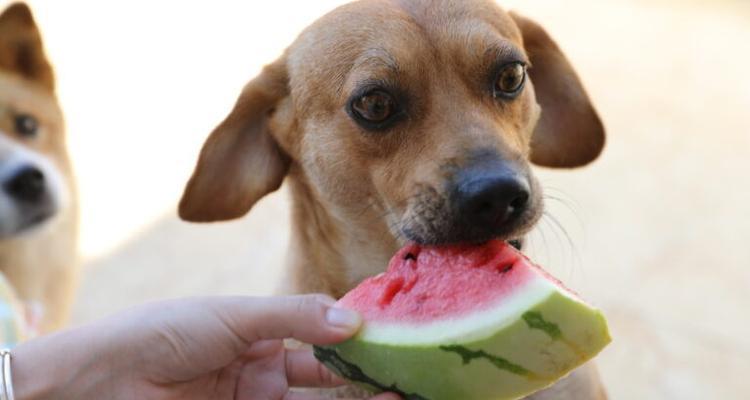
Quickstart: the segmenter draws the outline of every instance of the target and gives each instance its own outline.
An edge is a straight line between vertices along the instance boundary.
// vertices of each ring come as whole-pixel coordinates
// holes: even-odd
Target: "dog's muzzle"
[[[11,237],[31,230],[42,225],[54,217],[67,201],[67,186],[59,170],[51,159],[27,147],[8,139],[4,134],[0,134],[0,239]]]
[[[0,237],[12,235],[25,231],[43,223],[54,215],[56,210],[55,202],[48,186],[46,177],[42,170],[32,165],[24,165],[5,175],[0,182]]]
[[[538,219],[541,212],[539,188],[530,172],[522,165],[505,160],[497,154],[489,151],[480,153],[459,167],[453,167],[451,176],[442,192],[438,190],[426,191],[415,197],[401,227],[402,234],[409,240],[424,244],[437,245],[459,243],[478,243],[493,239],[514,240],[522,237]],[[520,241],[513,244],[520,247]]]

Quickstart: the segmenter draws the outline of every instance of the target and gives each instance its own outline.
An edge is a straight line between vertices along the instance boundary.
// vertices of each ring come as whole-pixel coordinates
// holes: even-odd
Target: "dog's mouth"
[[[46,222],[52,219],[55,214],[54,210],[42,210],[30,216],[27,221],[20,230],[22,232],[34,229],[42,225]]]
[[[508,240],[507,243],[513,247],[520,251],[523,250],[524,244],[525,242],[523,238],[520,238],[516,239]]]
[[[440,246],[462,244],[478,244],[485,243],[491,240],[501,240],[518,249],[523,248],[525,235],[534,227],[541,217],[543,207],[540,197],[532,197],[529,201],[529,206],[522,212],[515,216],[513,220],[500,224],[492,223],[480,224],[456,214],[446,202],[430,202],[424,201],[414,204],[406,210],[400,219],[389,225],[397,229],[394,234],[406,241],[428,246]]]
[[[492,240],[504,241],[519,249],[523,246],[523,238],[540,220],[543,210],[542,190],[538,182],[525,165],[506,161],[493,151],[477,153],[466,166],[449,171],[450,175],[446,178],[442,178],[435,184],[421,183],[413,185],[414,189],[404,208],[391,213],[398,219],[388,224],[397,228],[396,236],[421,245],[436,246],[485,243]]]
[[[488,238],[485,240],[459,241],[451,242],[430,242],[422,240],[416,239],[418,240],[411,239],[407,236],[405,240],[416,243],[420,245],[433,246],[447,246],[457,244],[463,244],[467,243],[472,244],[482,244],[498,238],[492,237]],[[518,237],[518,238],[503,240],[506,243],[511,246],[520,251],[524,249],[525,243],[525,237]]]
[[[51,208],[47,209],[37,210],[28,213],[16,219],[15,223],[11,223],[8,221],[0,221],[0,239],[4,239],[31,234],[42,228],[54,218],[56,214],[55,210]]]
[[[524,244],[524,237],[536,224],[541,215],[541,211],[533,210],[528,210],[515,223],[497,228],[473,225],[454,218],[429,218],[410,217],[404,218],[404,222],[400,224],[398,235],[407,241],[427,246],[440,246],[460,244],[479,244],[494,240],[501,240],[520,250]]]

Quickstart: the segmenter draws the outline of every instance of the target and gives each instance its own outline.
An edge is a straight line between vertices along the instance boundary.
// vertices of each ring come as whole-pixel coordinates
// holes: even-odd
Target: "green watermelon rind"
[[[557,291],[523,311],[521,317],[500,327],[494,334],[478,340],[448,342],[438,345],[396,345],[362,340],[361,334],[339,345],[316,347],[316,357],[339,375],[374,392],[391,391],[398,393],[408,400],[493,400],[518,399],[549,386],[598,354],[611,340],[605,318],[600,311],[565,293]]]

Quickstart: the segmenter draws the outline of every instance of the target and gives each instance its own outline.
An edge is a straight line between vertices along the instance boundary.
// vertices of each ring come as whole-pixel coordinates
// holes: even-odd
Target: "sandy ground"
[[[608,127],[608,148],[597,164],[572,172],[538,170],[551,199],[547,206],[566,233],[549,218],[542,222],[530,242],[533,256],[608,314],[615,341],[598,360],[613,399],[744,399],[750,389],[750,296],[750,218],[750,116],[750,5],[741,1],[568,1],[518,0],[505,3],[541,21],[552,32],[578,68]],[[57,66],[83,198],[83,250],[86,266],[74,319],[77,324],[145,300],[195,294],[271,294],[278,278],[288,233],[287,197],[284,191],[265,198],[246,219],[232,223],[204,227],[178,222],[173,210],[202,139],[229,108],[242,84],[266,62],[271,61],[301,28],[338,1],[219,2],[186,4],[179,9],[155,2],[131,2],[33,1]]]

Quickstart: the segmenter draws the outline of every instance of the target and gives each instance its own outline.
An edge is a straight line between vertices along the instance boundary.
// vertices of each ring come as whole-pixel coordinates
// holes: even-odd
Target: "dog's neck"
[[[283,293],[326,293],[336,297],[341,296],[365,278],[385,271],[389,260],[398,248],[398,242],[390,232],[384,220],[376,216],[349,218],[344,215],[335,215],[334,211],[317,196],[301,174],[292,171],[288,179],[292,200],[292,230],[288,260],[288,275],[283,284],[288,286],[280,288]]]

